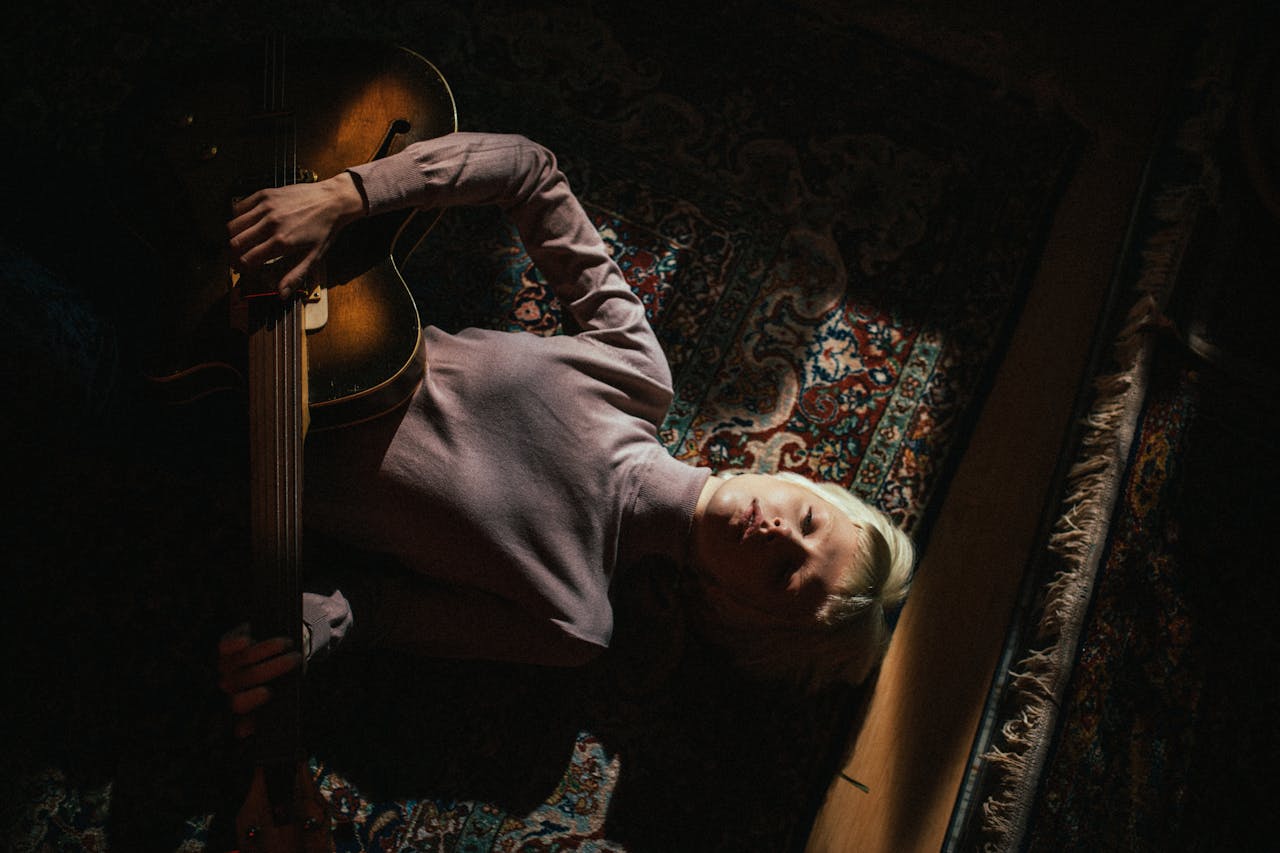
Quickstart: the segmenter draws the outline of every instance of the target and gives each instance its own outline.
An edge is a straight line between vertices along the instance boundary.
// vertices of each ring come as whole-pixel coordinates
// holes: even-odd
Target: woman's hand
[[[243,271],[256,270],[276,258],[288,268],[279,279],[278,289],[282,297],[287,297],[302,285],[307,275],[329,247],[337,233],[348,223],[364,215],[364,200],[351,175],[346,171],[333,177],[314,183],[303,183],[261,190],[237,202],[233,207],[234,216],[228,224],[231,248],[237,267]]]
[[[250,637],[247,625],[241,625],[221,637],[218,648],[219,688],[228,696],[231,710],[237,717],[234,729],[236,737],[245,738],[254,732],[254,719],[251,713],[271,699],[271,689],[265,685],[303,665],[303,655],[295,649],[295,642],[285,638],[276,638],[255,642]]]

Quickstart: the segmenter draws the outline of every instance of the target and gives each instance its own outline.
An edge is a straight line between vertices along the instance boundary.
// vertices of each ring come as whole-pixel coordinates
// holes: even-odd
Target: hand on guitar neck
[[[299,760],[256,765],[243,803],[235,817],[236,853],[331,853],[334,849],[325,805],[305,761]],[[246,739],[255,733],[255,713],[272,699],[272,691],[268,685],[304,665],[305,654],[297,650],[295,641],[281,637],[258,641],[251,639],[247,625],[242,625],[224,635],[218,646],[219,687],[229,696],[231,710],[236,717],[234,731],[237,738]]]
[[[330,654],[342,644],[353,622],[350,606],[340,590],[335,590],[329,595],[304,591],[302,598],[301,646],[291,639],[280,637],[254,641],[246,623],[227,632],[218,643],[218,687],[227,695],[231,712],[236,718],[235,735],[242,739],[254,733],[253,712],[270,700],[272,693],[270,684],[301,666],[305,672],[309,664]]]
[[[278,288],[283,299],[295,292],[344,226],[366,214],[365,201],[351,173],[343,171],[328,179],[313,183],[300,183],[261,190],[233,204],[233,217],[228,224],[231,249],[241,270],[254,270],[278,258],[287,258],[292,267],[279,278]]]
[[[255,642],[250,636],[247,625],[242,625],[224,635],[218,644],[218,657],[219,689],[228,696],[231,712],[235,715],[234,732],[237,738],[245,739],[254,733],[254,712],[271,699],[270,683],[302,666],[305,660],[303,653],[297,650],[297,643],[287,638],[279,637]]]

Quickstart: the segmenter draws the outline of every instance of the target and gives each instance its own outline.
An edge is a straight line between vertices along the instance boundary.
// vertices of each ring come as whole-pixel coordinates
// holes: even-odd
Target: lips
[[[759,507],[758,500],[753,499],[750,505],[744,513],[741,522],[742,527],[740,541],[746,541],[754,532],[758,531],[760,523],[763,517]]]

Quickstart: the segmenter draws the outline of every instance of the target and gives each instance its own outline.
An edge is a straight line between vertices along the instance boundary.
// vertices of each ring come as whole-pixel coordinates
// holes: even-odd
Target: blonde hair
[[[769,626],[742,622],[710,606],[703,595],[701,628],[708,640],[725,649],[742,669],[765,678],[788,681],[811,691],[833,683],[861,684],[882,658],[889,642],[888,612],[903,602],[909,587],[916,555],[912,541],[887,515],[837,484],[815,482],[792,472],[779,472],[773,476],[808,489],[843,512],[857,527],[863,540],[856,561],[848,567],[839,590],[826,598],[810,623]]]

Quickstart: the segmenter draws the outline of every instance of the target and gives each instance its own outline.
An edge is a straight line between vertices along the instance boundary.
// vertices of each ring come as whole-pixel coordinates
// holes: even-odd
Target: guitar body
[[[355,42],[290,42],[283,60],[288,114],[263,110],[264,60],[252,46],[232,55],[201,59],[164,74],[130,102],[114,150],[123,180],[118,196],[130,225],[147,248],[153,267],[136,276],[138,291],[128,294],[138,331],[143,373],[168,402],[190,401],[217,391],[245,387],[245,308],[231,271],[226,225],[232,201],[261,188],[328,178],[349,166],[398,152],[410,143],[456,130],[455,106],[448,85],[432,63],[406,49]],[[315,429],[358,421],[387,411],[411,393],[419,377],[420,321],[398,269],[432,223],[423,214],[397,213],[358,221],[342,231],[322,263],[319,301],[307,304],[307,378],[311,423]],[[290,122],[293,151],[278,152],[279,122]],[[280,163],[287,160],[291,174],[282,174]]]

